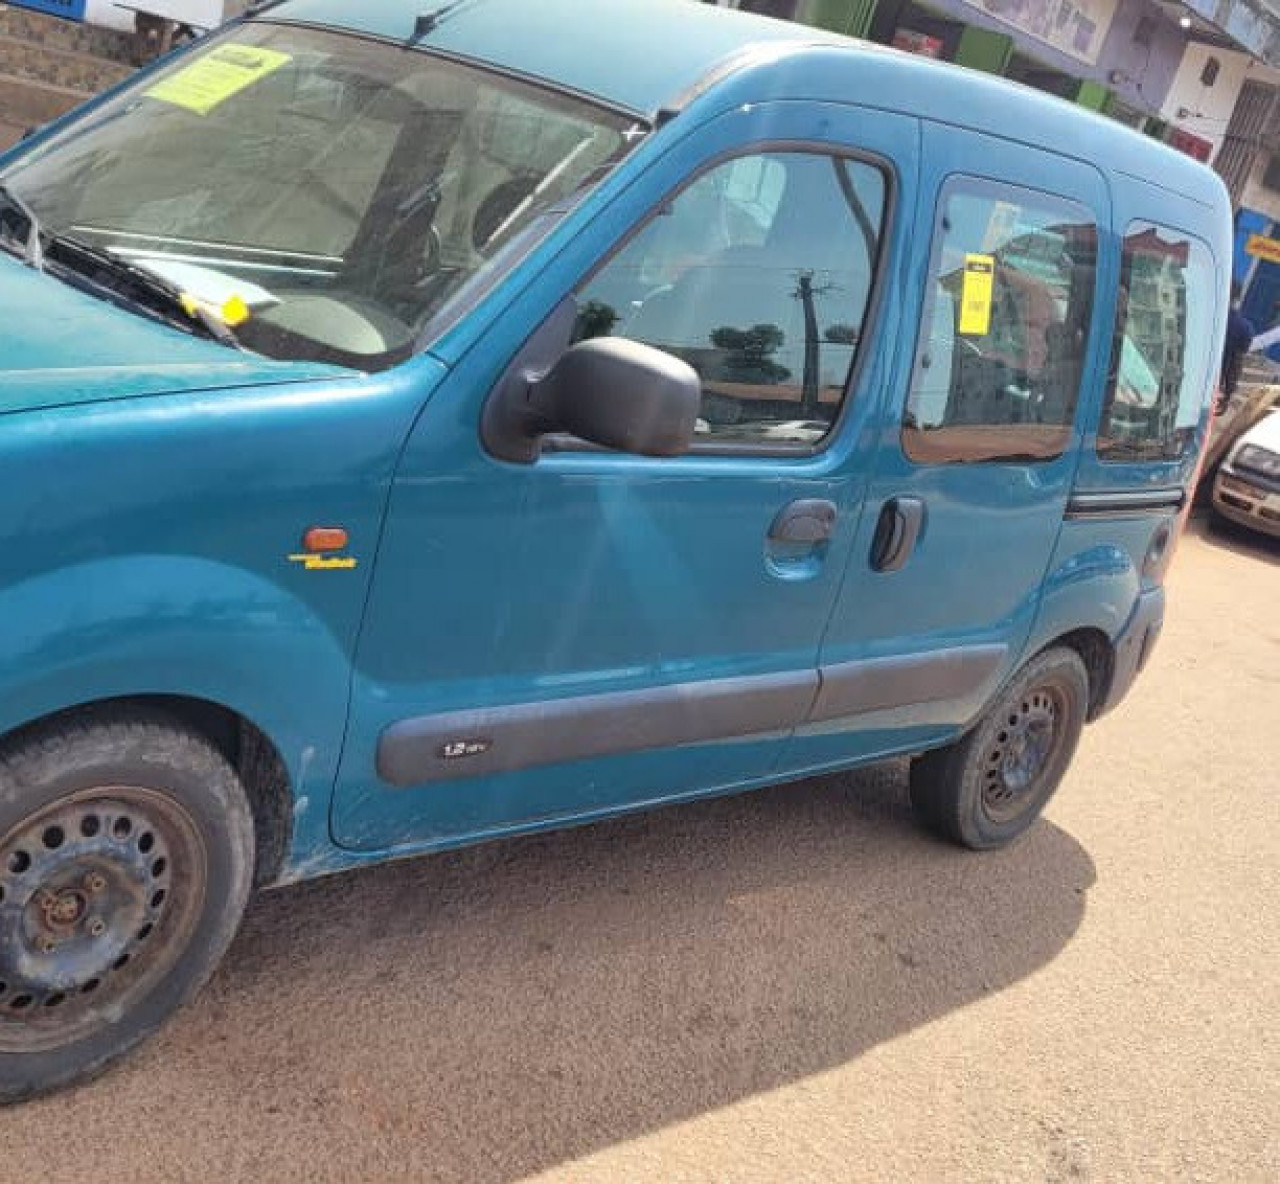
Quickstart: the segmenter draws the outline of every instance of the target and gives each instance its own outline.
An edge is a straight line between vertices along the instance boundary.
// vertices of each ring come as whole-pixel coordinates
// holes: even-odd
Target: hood
[[[1263,448],[1280,455],[1280,410],[1272,410],[1265,417],[1241,436],[1238,446],[1253,445]]]
[[[301,381],[351,372],[318,363],[276,361],[184,333],[77,290],[0,252],[0,413],[111,399],[241,386]]]

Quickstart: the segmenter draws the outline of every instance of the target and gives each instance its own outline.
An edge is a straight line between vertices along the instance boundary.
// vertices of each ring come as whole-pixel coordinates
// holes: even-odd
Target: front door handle
[[[832,535],[837,515],[837,507],[832,501],[821,499],[801,499],[792,502],[782,508],[775,517],[769,529],[768,538],[774,542],[816,545],[829,540]]]
[[[873,570],[879,572],[896,571],[903,567],[917,543],[925,522],[925,503],[919,497],[899,496],[887,500],[881,510],[871,544],[870,563]]]

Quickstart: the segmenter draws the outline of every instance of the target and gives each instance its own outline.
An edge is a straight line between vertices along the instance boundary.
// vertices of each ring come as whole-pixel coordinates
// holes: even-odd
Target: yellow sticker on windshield
[[[958,330],[961,335],[985,336],[989,331],[993,288],[994,256],[984,254],[968,253],[965,258],[959,326]]]
[[[201,115],[206,114],[226,100],[291,61],[291,55],[250,45],[227,43],[203,54],[196,60],[153,86],[145,92],[146,96],[182,107]]]

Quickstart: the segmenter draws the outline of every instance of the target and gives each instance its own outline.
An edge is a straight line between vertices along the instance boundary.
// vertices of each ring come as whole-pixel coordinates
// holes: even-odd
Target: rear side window
[[[814,152],[770,151],[727,160],[700,175],[662,207],[579,291],[578,339],[611,333],[649,344],[684,359],[700,375],[703,393],[696,440],[768,448],[815,445],[828,433],[840,408],[867,318],[888,198],[885,173],[871,163]]]
[[[1217,344],[1212,333],[1215,291],[1215,269],[1207,248],[1187,235],[1147,223],[1133,223],[1125,235],[1117,318],[1107,393],[1098,436],[1098,450],[1103,460],[1117,461],[1179,459],[1190,446],[1207,399],[1209,370]]]
[[[1087,349],[1096,278],[1097,223],[1086,209],[1069,201],[964,179],[947,187],[936,233],[924,321],[904,423],[903,446],[908,457],[919,464],[1052,459],[1063,452],[1069,439]]]

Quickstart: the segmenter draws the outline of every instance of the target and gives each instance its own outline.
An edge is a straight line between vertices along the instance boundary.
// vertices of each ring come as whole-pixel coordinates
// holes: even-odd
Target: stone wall
[[[0,150],[10,145],[26,128],[47,122],[128,76],[133,68],[139,47],[130,31],[61,19],[0,1]],[[242,14],[250,0],[223,0],[226,19]],[[123,26],[128,26],[132,18],[121,8]]]
[[[0,2],[0,33],[36,45],[48,45],[127,64],[131,61],[129,35],[112,30],[61,19]]]
[[[9,145],[27,129],[53,119],[131,74],[132,39],[125,34],[75,23],[0,3],[0,148]]]

